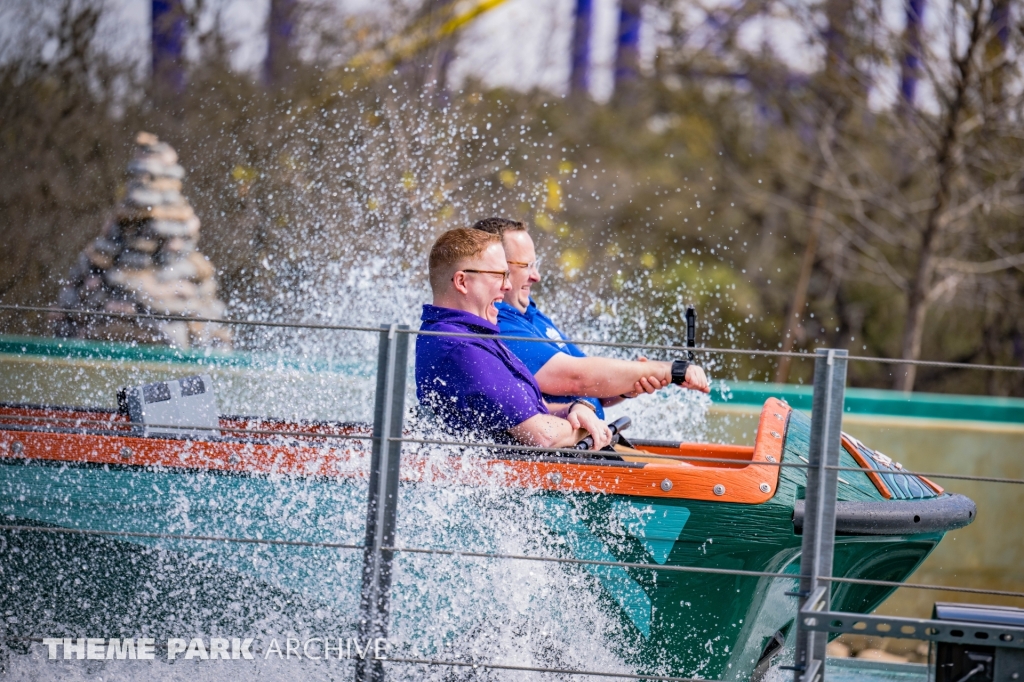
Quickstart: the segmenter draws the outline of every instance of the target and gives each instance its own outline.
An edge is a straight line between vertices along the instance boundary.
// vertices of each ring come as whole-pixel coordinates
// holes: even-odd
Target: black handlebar
[[[623,416],[607,425],[612,434],[612,443],[615,443],[620,432],[628,428],[631,424],[631,418],[627,416]],[[592,448],[594,443],[592,435],[588,435],[576,444],[572,449],[581,450],[587,450]]]
[[[686,346],[689,348],[695,348],[696,322],[696,313],[694,305],[689,305],[686,310],[685,314],[686,326]],[[688,351],[688,358],[691,362],[695,359],[692,351]]]

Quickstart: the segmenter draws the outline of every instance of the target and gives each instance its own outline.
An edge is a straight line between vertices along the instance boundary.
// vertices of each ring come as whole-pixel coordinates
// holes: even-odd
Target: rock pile
[[[202,318],[221,318],[227,307],[218,299],[214,267],[196,248],[200,222],[181,192],[184,171],[173,148],[152,134],[141,131],[136,138],[137,150],[127,169],[130,176],[126,197],[99,237],[82,250],[58,299],[59,307],[118,313],[151,313]],[[230,346],[230,330],[216,323],[146,320],[65,315],[56,319],[56,330],[59,336],[167,344],[183,348],[217,345]]]

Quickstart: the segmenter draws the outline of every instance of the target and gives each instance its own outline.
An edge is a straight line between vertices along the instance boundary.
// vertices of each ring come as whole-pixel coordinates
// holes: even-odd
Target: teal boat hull
[[[7,529],[0,532],[3,582],[0,610],[20,615],[7,625],[7,636],[136,636],[143,631],[178,637],[191,633],[303,631],[354,636],[362,555],[359,549],[229,542],[231,538],[359,545],[364,535],[366,479],[255,474],[4,458],[0,460],[0,515]],[[803,491],[805,469],[783,466],[772,498],[757,505],[703,500],[404,481],[400,489],[398,546],[509,554],[509,537],[519,538],[518,553],[603,562],[639,563],[644,568],[585,563],[556,568],[573,574],[581,594],[592,595],[613,626],[606,635],[617,656],[638,672],[748,681],[778,635],[791,640],[796,601],[785,593],[796,589],[802,537],[794,529],[794,508]],[[461,594],[471,572],[486,573],[497,559],[398,553],[392,597],[392,631],[404,638],[395,645],[423,656],[445,656],[454,642],[469,642],[507,622],[508,592]],[[904,582],[939,542],[943,531],[889,535],[843,535],[836,537],[835,576]],[[867,612],[877,607],[895,588],[838,583],[833,592],[833,610]],[[783,463],[799,463],[808,450],[809,418],[794,411],[784,436]],[[885,502],[864,471],[842,472],[839,500]],[[675,567],[793,573],[794,579],[673,571]],[[204,537],[213,539],[85,535],[39,530],[39,528]],[[534,601],[523,611],[556,621],[566,602],[552,599],[548,605]],[[844,449],[841,465],[856,468],[857,462]]]

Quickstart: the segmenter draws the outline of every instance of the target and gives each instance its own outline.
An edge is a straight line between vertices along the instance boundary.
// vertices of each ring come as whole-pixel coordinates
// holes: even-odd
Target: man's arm
[[[598,357],[576,357],[563,353],[557,353],[536,373],[535,377],[542,391],[549,395],[571,395],[602,398],[611,398],[635,392],[644,379],[652,386],[659,388],[671,383],[672,363],[663,361],[632,361]],[[684,387],[705,392],[710,390],[706,376],[700,367],[691,364],[687,370]]]
[[[627,399],[635,398],[644,393],[652,394],[666,385],[654,377],[644,377],[634,384],[633,390],[616,397],[606,398],[600,399],[603,407],[610,407],[620,403]],[[642,356],[638,358],[638,362],[648,362],[647,358]]]
[[[607,427],[596,415],[592,409],[581,404],[572,404],[566,411],[566,406],[551,405],[556,414],[537,414],[509,430],[514,439],[522,443],[547,448],[571,448],[589,433],[593,436],[594,442],[593,449],[598,450],[610,444],[611,434]],[[564,418],[556,415],[564,413]]]
[[[610,398],[633,392],[637,383],[646,378],[652,382],[657,380],[662,387],[671,382],[671,363],[656,361],[641,362],[599,357],[574,357],[564,353],[557,353],[536,373],[535,377],[542,391],[549,395],[571,395],[601,398]]]

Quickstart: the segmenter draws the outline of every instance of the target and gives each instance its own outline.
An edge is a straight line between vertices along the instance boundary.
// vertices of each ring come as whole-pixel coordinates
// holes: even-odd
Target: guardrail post
[[[815,362],[809,456],[806,480],[805,512],[802,545],[799,613],[808,610],[829,610],[830,584],[818,578],[832,576],[838,471],[834,467],[838,466],[841,443],[841,429],[847,368],[847,350],[817,349]],[[824,680],[825,650],[829,634],[807,630],[798,614],[796,621],[795,670],[794,682],[820,682]]]
[[[358,638],[360,647],[366,647],[367,653],[356,661],[356,682],[379,682],[384,679],[382,662],[374,658],[371,647],[375,639],[387,637],[393,552],[382,548],[394,546],[399,479],[401,443],[389,439],[402,437],[408,354],[409,334],[398,331],[410,329],[407,325],[382,325],[380,334],[372,445],[371,469],[369,483]]]

